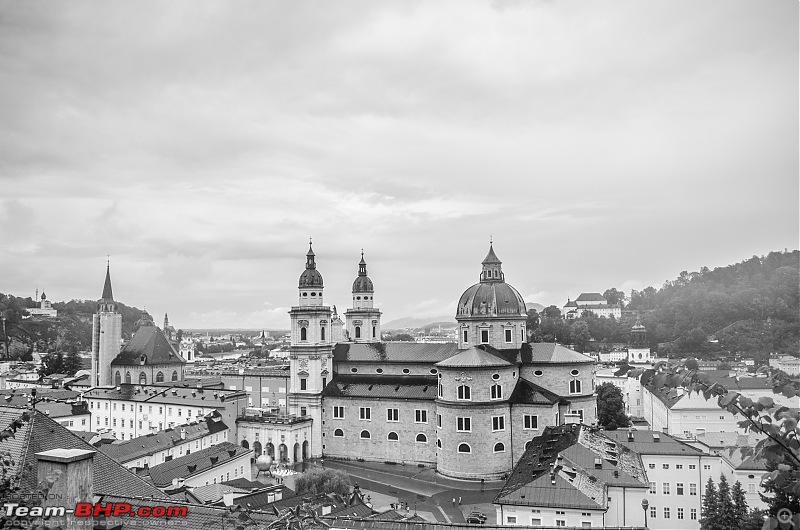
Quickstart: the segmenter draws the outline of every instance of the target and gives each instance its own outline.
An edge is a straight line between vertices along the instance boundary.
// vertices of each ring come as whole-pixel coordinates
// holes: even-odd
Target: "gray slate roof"
[[[338,343],[334,348],[334,360],[338,362],[415,362],[426,362],[435,363],[446,359],[455,355],[460,351],[455,343],[440,344],[408,342],[385,342],[381,343]]]
[[[498,367],[513,366],[512,363],[496,355],[489,350],[479,347],[471,347],[445,360],[436,363],[437,367],[453,368],[492,367]]]
[[[415,399],[434,400],[437,396],[437,380],[435,376],[430,377],[422,376],[401,376],[357,375],[336,375],[323,391],[323,396],[330,397],[338,396],[343,397],[356,397],[402,399]]]
[[[628,441],[629,431],[625,429],[603,431],[604,435],[628,447],[639,454],[646,455],[666,455],[689,456],[703,455],[702,451],[678,440],[669,434],[648,430],[634,430],[629,434],[633,434],[634,442]],[[655,441],[654,434],[659,434],[658,442]]]
[[[229,442],[221,442],[213,446],[169,461],[150,468],[149,473],[155,485],[159,487],[165,487],[171,485],[174,478],[188,478],[239,457],[244,454],[254,452]]]

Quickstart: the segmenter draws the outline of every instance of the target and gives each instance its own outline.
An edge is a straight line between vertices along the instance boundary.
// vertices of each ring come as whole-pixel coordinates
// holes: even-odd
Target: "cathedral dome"
[[[367,275],[366,264],[363,253],[363,251],[359,265],[359,272],[357,277],[354,281],[352,288],[352,293],[370,293],[374,292],[374,288],[373,283]]]
[[[311,247],[310,243],[307,255],[306,269],[301,274],[299,280],[299,287],[316,287],[323,288],[323,279],[321,274],[316,270],[315,259],[315,255]]]
[[[482,263],[483,268],[480,278],[480,282],[470,287],[461,295],[458,304],[456,317],[489,316],[518,316],[527,314],[526,304],[518,291],[513,287],[505,282],[500,262],[490,245],[489,253]]]

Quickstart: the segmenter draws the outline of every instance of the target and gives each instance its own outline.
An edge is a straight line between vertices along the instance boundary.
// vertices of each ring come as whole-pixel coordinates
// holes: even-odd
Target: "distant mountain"
[[[385,331],[410,328],[414,329],[419,328],[437,327],[441,324],[444,327],[455,327],[456,323],[454,318],[447,316],[441,316],[437,317],[425,318],[408,317],[404,317],[387,322],[382,324],[381,328]]]
[[[526,303],[526,309],[529,311],[533,309],[534,309],[538,312],[540,312],[546,307],[541,304],[537,303]]]

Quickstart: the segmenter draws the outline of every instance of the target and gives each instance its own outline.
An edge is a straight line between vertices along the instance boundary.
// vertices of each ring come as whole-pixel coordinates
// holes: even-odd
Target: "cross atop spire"
[[[110,276],[110,257],[107,265],[107,269],[106,274],[102,296],[101,299],[109,301],[113,301],[112,286]]]

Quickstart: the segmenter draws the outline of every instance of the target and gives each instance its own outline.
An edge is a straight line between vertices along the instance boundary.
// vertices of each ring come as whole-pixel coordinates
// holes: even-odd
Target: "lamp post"
[[[647,529],[648,525],[648,521],[647,512],[649,506],[649,502],[647,499],[643,499],[641,504],[644,512],[644,518],[645,526]]]

